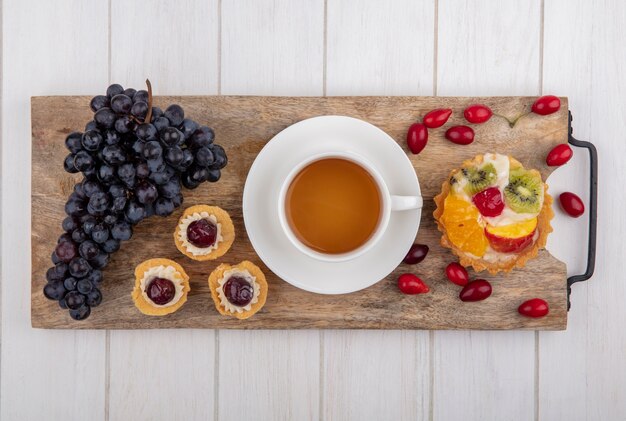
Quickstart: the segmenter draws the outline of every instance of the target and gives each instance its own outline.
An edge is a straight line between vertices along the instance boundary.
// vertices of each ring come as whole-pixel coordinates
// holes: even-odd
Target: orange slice
[[[478,257],[482,257],[485,253],[488,245],[488,241],[484,234],[484,230],[478,221],[479,217],[479,213],[473,204],[454,194],[449,194],[446,198],[444,204],[444,210],[441,219],[446,229],[446,233],[449,239],[455,246],[464,251]]]

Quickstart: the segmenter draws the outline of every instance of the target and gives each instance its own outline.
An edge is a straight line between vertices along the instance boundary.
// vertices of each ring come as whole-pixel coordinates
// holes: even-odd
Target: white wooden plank
[[[222,2],[221,94],[278,95],[321,95],[323,83],[323,29],[324,5],[323,0],[265,0],[250,2],[239,0],[230,0]]]
[[[2,301],[1,420],[77,419],[86,416],[95,420],[104,420],[105,332],[46,331],[35,330],[30,327],[30,100],[30,95],[88,94],[107,83],[107,7],[105,2],[72,0],[49,2],[5,0],[3,4],[2,193]],[[59,226],[50,229],[62,232]]]
[[[183,2],[170,0],[153,1],[147,0],[128,1],[112,0],[111,11],[111,77],[113,82],[138,89],[145,89],[145,79],[150,78],[155,93],[162,95],[189,95],[216,94],[218,85],[218,31],[217,0],[187,0]]]
[[[490,0],[439,0],[437,85],[438,95],[480,95],[484,96],[497,95],[535,95],[539,92],[540,54],[540,1],[522,1],[510,0],[498,1],[496,5]]]
[[[593,96],[591,67],[593,2],[550,0],[545,3],[544,16],[543,79],[543,92],[569,96],[569,108],[574,116],[573,126],[575,137],[585,140],[596,140],[590,131],[592,101],[588,99]],[[568,316],[568,329],[563,332],[539,332],[538,401],[538,417],[543,420],[587,420],[587,400],[586,363],[588,357],[586,343],[588,331],[588,302],[587,283],[574,286],[572,296],[572,308]],[[549,249],[562,254],[568,265],[568,274],[583,273],[586,262],[585,232],[579,228],[588,224],[585,217],[577,219],[566,218],[561,226],[556,224],[551,240],[557,241],[558,236],[567,236],[570,241],[562,241],[557,244],[548,243]],[[558,184],[550,182],[551,189],[556,194],[562,192],[553,189],[558,185],[568,186],[571,182],[588,173],[588,159],[580,155],[587,153],[581,149],[571,162],[552,177]],[[588,184],[580,185],[576,184],[568,188],[586,199]],[[561,177],[565,177],[565,182],[559,183]],[[575,260],[571,263],[569,255]]]
[[[111,332],[110,354],[109,417],[110,421],[139,420],[212,420],[214,413],[214,388],[215,380],[213,371],[215,358],[213,331],[197,330],[155,330],[151,331]]]
[[[433,0],[396,0],[387,2],[352,0],[328,0],[327,35],[328,39],[327,60],[327,89],[329,95],[433,95],[434,4]]]
[[[624,168],[626,121],[624,117],[626,113],[626,86],[623,70],[626,66],[626,31],[624,27],[626,20],[626,3],[619,1],[600,1],[594,2],[591,57],[592,93],[589,120],[589,137],[597,144],[601,158],[599,169],[598,240],[596,274],[588,285],[587,387],[587,420],[626,420],[626,401],[624,397],[626,389],[626,334],[624,330],[626,286],[624,275],[624,239],[626,235],[626,220],[624,216],[626,197],[623,192],[626,179]]]
[[[434,346],[434,420],[534,420],[534,352],[528,349],[528,342],[534,350],[533,333],[525,334],[518,332],[436,332]]]
[[[229,0],[222,3],[221,93],[253,95],[321,95],[323,91],[323,1],[300,0],[296,1],[283,0],[250,2]],[[319,374],[320,352],[319,331],[267,331],[261,332],[219,331],[219,367],[218,420],[256,419],[261,420],[317,420],[319,416]]]
[[[540,2],[499,1],[497,6],[487,0],[473,1],[439,0],[437,90],[439,95],[533,95],[539,93],[540,79]],[[532,419],[535,415],[535,334],[531,332],[435,332],[434,383],[434,420],[460,419],[471,420],[500,419],[505,414],[511,414],[512,419]],[[449,396],[454,396],[454,403],[450,404]]]
[[[209,1],[197,0],[185,2],[166,1],[154,2],[146,0],[130,2],[114,0],[111,7],[111,81],[142,90],[146,76],[151,79],[155,94],[217,94],[218,54],[218,25],[217,0]],[[109,412],[111,420],[138,419],[213,419],[214,403],[215,331],[180,330],[176,331],[110,331],[110,359]],[[165,406],[163,402],[177,402]]]
[[[434,6],[433,1],[341,1],[329,0],[328,5],[327,36],[327,95],[433,95]],[[383,419],[429,419],[431,364],[429,332],[403,331],[332,331],[324,333],[323,386],[323,418],[332,420]]]
[[[256,420],[318,420],[319,403],[319,331],[268,331],[246,332],[222,330],[219,337],[219,373],[218,408],[219,420],[229,420],[236,421],[245,419]]]
[[[429,420],[430,398],[430,368],[429,337],[428,332],[398,331],[362,331],[358,332],[336,331],[327,331],[324,337],[324,382],[323,389],[324,419],[335,420]]]

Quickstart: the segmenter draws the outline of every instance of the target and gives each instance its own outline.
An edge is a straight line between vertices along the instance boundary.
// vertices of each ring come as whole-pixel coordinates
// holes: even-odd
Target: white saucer
[[[420,186],[413,167],[405,153],[390,136],[374,125],[354,118],[342,116],[322,116],[301,121],[286,128],[266,144],[255,160],[249,171],[243,193],[243,215],[247,234],[256,252],[269,269],[285,281],[301,289],[322,294],[338,294],[354,292],[369,287],[385,277],[398,266],[413,243],[419,227],[421,210],[392,211],[388,228],[379,242],[368,252],[352,260],[344,262],[322,262],[306,255],[294,247],[282,230],[277,211],[278,197],[282,182],[295,165],[311,155],[328,152],[346,151],[361,155],[376,167],[388,185],[391,194],[411,196],[420,195]]]

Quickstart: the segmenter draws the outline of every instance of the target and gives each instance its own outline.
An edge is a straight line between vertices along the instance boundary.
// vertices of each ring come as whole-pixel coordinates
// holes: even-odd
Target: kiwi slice
[[[464,189],[467,194],[471,196],[485,189],[496,182],[497,174],[493,164],[488,164],[478,168],[473,167],[467,168],[462,168],[455,176],[459,182],[463,179],[468,180],[464,186]]]
[[[511,209],[517,213],[538,213],[542,202],[543,188],[541,178],[535,174],[523,169],[514,169],[510,171],[508,184],[504,190],[504,196],[505,202]]]

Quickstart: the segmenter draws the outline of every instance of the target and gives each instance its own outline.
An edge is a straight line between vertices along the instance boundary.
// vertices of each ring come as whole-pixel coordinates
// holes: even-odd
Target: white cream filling
[[[196,212],[184,218],[179,224],[178,237],[187,251],[195,256],[206,255],[217,249],[219,245],[223,240],[221,233],[221,223],[217,223],[217,218],[213,215],[206,212]],[[198,247],[189,242],[187,234],[187,230],[190,224],[201,219],[207,219],[216,225],[217,229],[216,241],[213,245],[205,248]]]
[[[496,171],[497,177],[496,181],[496,185],[499,189],[502,194],[509,181],[510,163],[508,156],[497,154],[485,154],[483,160],[483,165],[492,164]]]
[[[500,226],[509,225],[528,220],[537,217],[538,213],[516,213],[506,206],[505,206],[501,214],[495,217],[491,217],[481,216],[479,217],[485,222],[480,225],[484,225],[486,223],[492,226]]]
[[[220,304],[230,313],[241,313],[244,311],[250,311],[252,304],[258,303],[258,298],[260,294],[260,286],[256,281],[256,277],[252,275],[246,270],[235,269],[231,269],[224,272],[223,276],[218,281],[218,286],[216,291],[220,300]],[[223,287],[227,280],[233,276],[238,276],[247,280],[253,286],[253,296],[251,301],[245,306],[237,306],[228,301],[223,291]]]
[[[183,295],[183,280],[181,276],[173,266],[154,266],[144,272],[143,277],[140,282],[140,286],[143,298],[153,306],[159,308],[169,307],[177,303]],[[146,292],[147,287],[154,278],[161,278],[171,280],[175,287],[175,294],[172,300],[166,304],[160,305],[153,302],[148,296]]]

